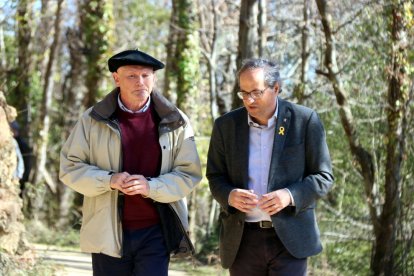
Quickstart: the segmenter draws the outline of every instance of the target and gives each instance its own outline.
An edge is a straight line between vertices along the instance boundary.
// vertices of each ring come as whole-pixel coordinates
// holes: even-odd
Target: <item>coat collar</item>
[[[157,91],[153,91],[151,94],[151,104],[154,104],[155,111],[161,119],[160,124],[160,130],[161,132],[173,130],[181,126],[185,125],[185,121],[183,117],[180,113],[178,109]],[[111,120],[117,108],[117,99],[119,92],[119,88],[115,88],[99,102],[94,105],[91,112],[91,117],[97,120]]]

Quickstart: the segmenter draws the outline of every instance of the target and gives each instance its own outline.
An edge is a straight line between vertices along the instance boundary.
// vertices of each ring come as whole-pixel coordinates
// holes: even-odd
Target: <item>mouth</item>
[[[136,93],[145,93],[148,91],[145,89],[137,89],[133,91]]]

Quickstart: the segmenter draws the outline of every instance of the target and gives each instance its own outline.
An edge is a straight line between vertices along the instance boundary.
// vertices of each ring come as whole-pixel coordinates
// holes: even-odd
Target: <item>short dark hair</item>
[[[269,87],[273,87],[277,83],[279,87],[279,93],[283,92],[282,91],[281,86],[282,85],[280,77],[279,67],[275,62],[261,58],[253,58],[249,59],[245,59],[242,63],[242,65],[237,74],[238,82],[240,78],[240,75],[245,71],[255,69],[263,69],[264,73],[264,80],[265,84]]]

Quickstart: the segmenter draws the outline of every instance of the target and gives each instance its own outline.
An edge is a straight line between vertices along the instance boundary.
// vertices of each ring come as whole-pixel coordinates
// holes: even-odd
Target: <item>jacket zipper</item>
[[[122,195],[118,190],[117,193],[116,202],[116,206],[118,217],[118,221],[114,222],[116,223],[116,227],[118,228],[118,224],[120,224],[120,230],[117,236],[117,242],[119,245],[121,258],[123,254],[123,245],[122,241],[123,237],[122,228],[122,221],[121,219],[122,215],[122,211],[119,205],[119,197],[124,195]],[[122,168],[122,134],[120,130],[119,126],[116,120],[107,120],[102,118],[103,121],[105,121],[109,128],[113,129],[113,130],[119,134],[120,144],[121,148],[120,149],[119,170],[123,169]]]

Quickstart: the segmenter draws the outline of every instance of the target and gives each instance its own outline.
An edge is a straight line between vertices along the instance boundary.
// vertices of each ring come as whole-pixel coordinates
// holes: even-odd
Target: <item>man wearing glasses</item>
[[[275,63],[262,59],[250,59],[245,61],[238,73],[240,91],[238,95],[243,101],[244,107],[234,110],[217,119],[214,125],[208,155],[207,176],[213,197],[221,204],[220,223],[220,255],[223,268],[230,268],[230,275],[306,275],[307,257],[318,254],[322,249],[314,211],[316,200],[327,194],[333,182],[331,163],[323,126],[315,111],[278,98],[281,88],[280,73]]]

